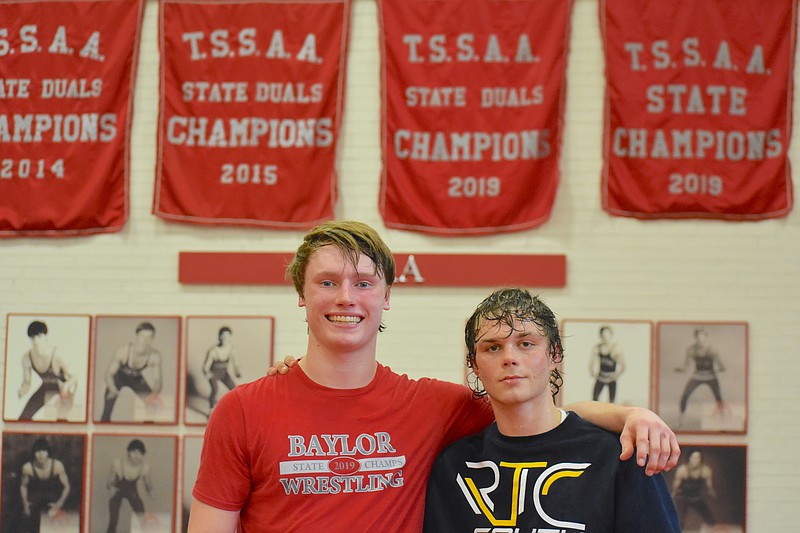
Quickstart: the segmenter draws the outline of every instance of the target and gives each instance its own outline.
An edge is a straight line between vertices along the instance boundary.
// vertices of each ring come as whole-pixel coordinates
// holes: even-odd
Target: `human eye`
[[[369,288],[373,286],[372,282],[365,280],[361,280],[357,283],[357,287],[362,288]]]
[[[325,287],[330,287],[334,286],[334,283],[332,281],[328,280],[324,280],[320,282],[320,286]]]

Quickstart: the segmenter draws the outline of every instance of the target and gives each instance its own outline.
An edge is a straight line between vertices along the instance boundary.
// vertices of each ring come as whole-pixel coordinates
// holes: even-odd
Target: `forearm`
[[[65,486],[59,498],[54,504],[58,509],[62,508],[68,496],[70,490],[69,486]]]
[[[107,373],[104,380],[107,389],[110,391],[115,393],[118,392],[115,382],[114,375],[114,373]]]
[[[27,509],[30,505],[28,497],[28,492],[27,487],[23,485],[20,489],[22,503],[24,508]]]

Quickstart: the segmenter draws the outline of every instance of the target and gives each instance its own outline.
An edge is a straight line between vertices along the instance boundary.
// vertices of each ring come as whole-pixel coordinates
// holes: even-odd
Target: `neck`
[[[49,347],[47,342],[37,342],[32,345],[32,351],[35,355],[39,355],[44,356],[49,355],[48,350],[49,352]]]
[[[520,405],[506,405],[494,403],[492,405],[499,432],[506,436],[531,436],[541,434],[551,430],[558,426],[561,421],[561,412],[548,397],[546,403],[536,404],[530,402]]]
[[[362,351],[346,353],[334,353],[322,349],[318,346],[312,347],[310,342],[307,353],[298,363],[309,378],[316,383],[330,388],[343,389],[352,389],[364,387],[370,383],[374,377],[377,369],[377,364],[373,350],[368,353]]]

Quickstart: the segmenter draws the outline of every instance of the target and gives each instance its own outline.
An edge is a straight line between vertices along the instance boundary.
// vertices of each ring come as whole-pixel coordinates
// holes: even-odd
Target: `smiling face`
[[[357,265],[336,246],[328,245],[313,252],[307,264],[302,294],[299,298],[299,305],[305,308],[309,331],[309,350],[320,349],[334,353],[352,353],[362,351],[366,355],[374,357],[378,331],[381,323],[382,312],[389,309],[389,289],[385,281],[376,271],[373,261],[363,254],[359,255]]]
[[[551,357],[550,343],[541,329],[532,322],[517,320],[513,321],[513,328],[508,324],[503,322],[482,320],[476,338],[473,370],[480,379],[495,406],[512,406],[532,402],[539,406],[552,405],[550,390],[550,373],[557,366]]]

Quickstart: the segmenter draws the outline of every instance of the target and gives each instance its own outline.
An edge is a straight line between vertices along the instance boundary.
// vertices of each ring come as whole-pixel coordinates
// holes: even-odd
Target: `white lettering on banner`
[[[247,102],[251,99],[249,82],[222,81],[218,82],[200,81],[186,81],[181,84],[182,99],[186,102],[193,101],[215,103],[236,103]],[[302,82],[255,82],[255,93],[251,98],[257,102],[263,102],[297,104],[319,103],[323,96],[323,84],[315,83],[308,86]]]
[[[240,163],[236,164],[228,163],[221,164],[220,175],[220,184],[231,184],[276,185],[278,181],[278,165],[264,165],[256,163]]]
[[[274,30],[268,40],[260,40],[257,28],[249,27],[233,32],[227,29],[214,29],[207,32],[202,31],[186,32],[182,33],[182,40],[190,46],[190,60],[197,61],[208,59],[247,57],[262,57],[267,59],[292,60],[317,64],[322,63],[322,58],[318,56],[316,35],[312,33],[307,34],[298,50],[293,54],[286,49],[285,40],[283,30],[279,29]]]
[[[247,82],[218,82],[196,81],[186,81],[181,84],[182,92],[182,98],[184,102],[192,101],[217,103],[244,102],[248,101],[247,94]]]
[[[612,152],[616,157],[639,159],[649,158],[656,159],[712,159],[720,161],[756,161],[780,157],[783,152],[783,144],[781,140],[781,130],[775,129],[756,131],[695,130],[689,129],[677,130],[650,130],[643,128],[619,128],[614,129],[611,147]]]
[[[661,113],[666,111],[676,114],[708,114],[719,115],[725,112],[732,116],[744,116],[746,111],[745,102],[748,90],[744,87],[727,87],[723,85],[709,85],[703,88],[699,85],[675,84],[662,85],[657,84],[647,87],[647,112],[652,113]]]
[[[17,178],[23,180],[29,178],[44,179],[48,177],[54,177],[60,179],[64,179],[64,159],[58,159],[53,161],[42,159],[31,159],[26,158],[18,160],[10,159],[4,159],[0,160],[0,180]]]
[[[480,55],[476,49],[475,34],[471,33],[463,33],[455,36],[455,43],[444,34],[436,34],[426,37],[420,34],[404,34],[401,41],[406,45],[408,52],[407,60],[412,63],[448,64],[454,60],[459,63],[481,61],[487,63],[538,63],[541,59],[532,52],[529,36],[523,33],[517,37],[513,57],[504,55],[497,34],[488,34],[485,41],[480,49],[484,52]]]
[[[410,86],[405,89],[406,103],[407,107],[464,107],[466,104],[466,87],[438,87]]]
[[[411,254],[402,270],[400,275],[396,277],[395,282],[400,283],[406,283],[409,275],[413,276],[415,283],[424,283],[425,281],[424,277],[423,277],[417,264],[415,256]]]
[[[117,132],[117,116],[112,113],[52,114],[0,114],[0,143],[39,143],[43,142],[58,143],[89,142],[110,142],[115,139]]]
[[[651,43],[649,49],[650,57],[645,54],[645,43],[639,42],[624,42],[624,50],[628,53],[631,71],[647,71],[650,66],[656,70],[674,69],[687,67],[692,68],[704,68],[709,66],[709,62],[702,56],[699,49],[700,41],[697,36],[685,37],[681,42],[680,52],[672,54],[669,41],[663,40],[657,40]],[[771,74],[765,65],[763,46],[758,44],[754,45],[750,54],[746,65],[737,65],[733,63],[731,57],[730,46],[726,40],[722,40],[719,44],[713,59],[710,63],[711,68],[718,70],[737,71],[743,71],[749,74]]]
[[[259,117],[223,118],[172,116],[167,120],[166,133],[167,141],[174,145],[209,147],[238,147],[261,146],[263,141],[267,148],[286,148],[327,147],[333,144],[333,121],[330,117],[302,119],[267,119]]]
[[[544,89],[542,85],[538,85],[534,87],[485,87],[481,88],[481,108],[500,107],[519,107],[536,106],[541,105],[544,101]]]
[[[75,99],[98,98],[102,92],[103,80],[98,78],[89,80],[90,79],[43,79],[41,82],[41,99],[48,99],[53,98],[60,99]]]
[[[440,162],[455,161],[504,161],[541,159],[550,155],[552,149],[549,138],[549,129],[505,132],[443,132],[413,131],[406,129],[398,129],[394,134],[394,153],[398,159]]]
[[[318,103],[322,101],[323,95],[323,83],[313,83],[307,88],[305,83],[301,82],[296,83],[288,82],[256,82],[256,88],[255,101],[260,102],[285,103],[299,104]]]
[[[7,28],[0,28],[0,57],[18,53],[23,54],[41,53],[45,51],[50,54],[69,55],[75,55],[75,48],[69,46],[66,26],[58,26],[49,44],[43,47],[36,24],[22,24],[17,35],[20,44],[18,48],[12,47],[12,39]],[[105,61],[105,57],[100,51],[101,36],[99,31],[93,31],[85,41],[83,45],[77,53],[78,57],[100,62]],[[44,36],[45,40],[50,36]]]
[[[0,99],[5,99],[18,98],[25,99],[30,97],[29,89],[31,80],[29,79],[6,79],[0,78]]]

